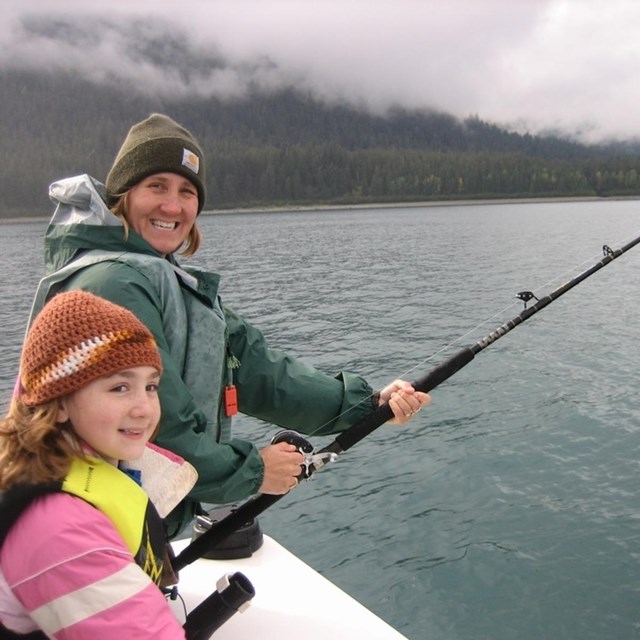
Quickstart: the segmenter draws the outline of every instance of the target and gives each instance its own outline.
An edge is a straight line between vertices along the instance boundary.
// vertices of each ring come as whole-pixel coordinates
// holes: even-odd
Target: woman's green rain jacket
[[[50,198],[57,205],[45,236],[45,275],[38,288],[31,317],[58,291],[74,289],[87,290],[130,309],[153,332],[162,355],[164,370],[160,386],[162,415],[157,444],[185,458],[197,469],[199,480],[187,499],[169,515],[170,535],[175,535],[192,519],[197,502],[221,504],[242,500],[257,492],[263,480],[264,465],[256,447],[248,441],[231,438],[231,419],[226,416],[220,399],[231,375],[237,388],[239,411],[287,429],[316,434],[338,433],[372,411],[371,388],[361,377],[344,372],[333,378],[294,358],[269,348],[261,332],[223,304],[217,293],[220,276],[190,267],[180,267],[173,258],[165,259],[131,229],[126,240],[122,223],[105,207],[103,185],[86,175],[55,182],[50,189]]]

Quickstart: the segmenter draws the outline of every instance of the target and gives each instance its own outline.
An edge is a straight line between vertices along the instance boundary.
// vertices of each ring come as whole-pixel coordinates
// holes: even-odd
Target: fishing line
[[[382,385],[382,389],[396,379],[404,379],[414,372],[430,362],[435,358],[449,350],[490,323],[503,316],[511,309],[522,302],[513,301],[502,309],[451,341],[397,375],[387,383]],[[583,269],[585,265],[592,263],[601,256],[601,252],[596,253],[577,264],[556,275],[546,282],[529,291],[541,294],[536,299],[542,296],[541,292],[549,288],[554,282],[568,279],[570,274],[574,274]],[[342,412],[335,418],[322,424],[306,435],[311,437],[321,431],[331,423],[350,413],[356,407],[370,400],[374,394],[370,394],[356,405]],[[623,240],[617,241],[614,246],[624,246],[640,232],[626,236]]]

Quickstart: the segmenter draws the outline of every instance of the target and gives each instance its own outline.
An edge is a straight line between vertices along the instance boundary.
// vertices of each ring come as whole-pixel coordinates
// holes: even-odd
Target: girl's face
[[[119,371],[109,376],[96,379],[81,389],[62,399],[57,419],[59,423],[69,421],[76,435],[102,457],[115,464],[120,460],[134,460],[141,456],[147,443],[152,436],[160,418],[160,405],[158,395],[159,375],[155,368],[148,366],[142,366]]]
[[[166,172],[147,177],[130,189],[126,196],[126,217],[128,224],[156,250],[163,255],[171,254],[182,246],[193,226],[197,217],[199,202],[197,189],[189,180],[177,174]]]

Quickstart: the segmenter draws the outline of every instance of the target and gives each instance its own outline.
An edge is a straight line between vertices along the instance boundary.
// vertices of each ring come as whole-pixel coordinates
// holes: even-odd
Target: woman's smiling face
[[[178,250],[185,241],[197,218],[199,203],[197,188],[189,180],[178,174],[166,172],[148,176],[130,189],[126,195],[126,219],[131,228],[141,236],[157,251],[164,256]]]

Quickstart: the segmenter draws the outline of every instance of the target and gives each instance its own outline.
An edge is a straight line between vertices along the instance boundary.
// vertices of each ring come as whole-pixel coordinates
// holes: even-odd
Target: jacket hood
[[[63,267],[76,257],[80,252],[95,249],[110,251],[126,251],[161,256],[144,239],[131,229],[126,240],[124,225],[108,208],[105,202],[106,190],[104,185],[86,174],[54,182],[49,189],[49,197],[56,206],[45,235],[45,272],[50,273]]]

